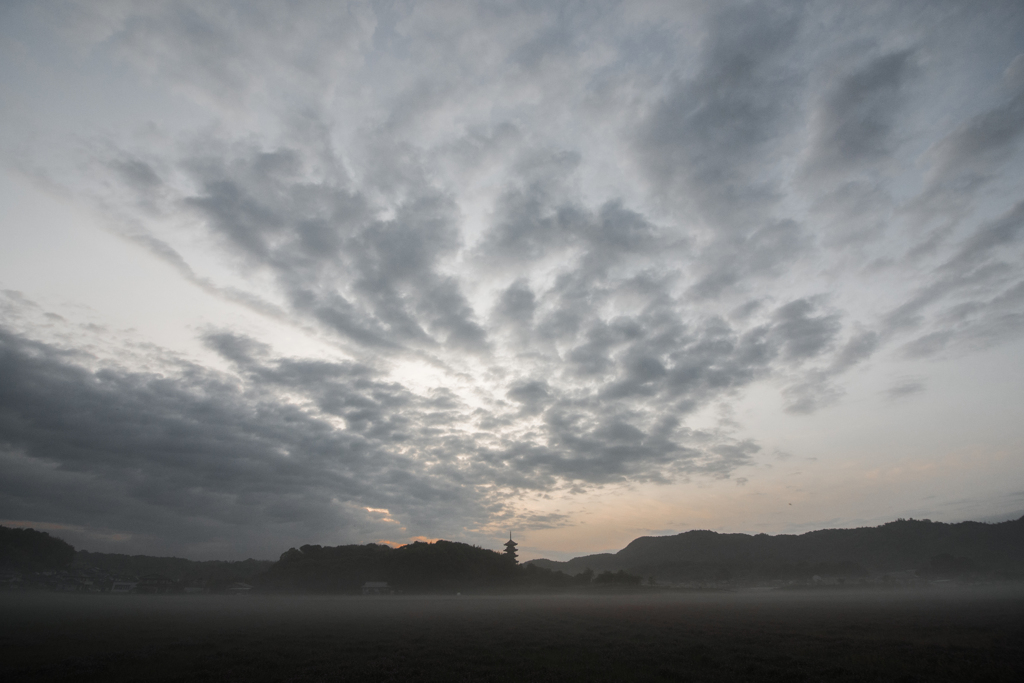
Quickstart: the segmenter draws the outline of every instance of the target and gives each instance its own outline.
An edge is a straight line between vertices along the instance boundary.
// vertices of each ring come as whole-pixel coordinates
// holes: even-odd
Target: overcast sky
[[[1018,517],[1024,507],[1024,7],[1019,1],[765,2],[38,2],[3,0],[0,17],[0,524],[41,528],[89,550],[226,559],[275,558],[290,546],[447,538],[497,548],[511,529],[526,557],[563,558],[622,547],[635,537],[698,529],[777,533],[877,524],[903,516],[948,521]]]

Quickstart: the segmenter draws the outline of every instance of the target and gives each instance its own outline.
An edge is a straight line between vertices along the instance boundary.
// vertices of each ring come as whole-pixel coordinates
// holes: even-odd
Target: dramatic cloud
[[[814,2],[566,3],[193,3],[26,4],[6,10],[4,87],[26,104],[2,106],[11,126],[0,141],[12,177],[59,195],[134,250],[131,258],[41,242],[13,218],[3,226],[23,259],[53,258],[69,271],[121,269],[130,285],[47,288],[26,268],[5,279],[0,362],[0,518],[63,525],[147,547],[208,556],[245,552],[269,556],[297,541],[346,542],[443,536],[482,543],[506,528],[549,530],[582,525],[586,496],[631,494],[640,487],[698,487],[733,478],[730,495],[755,490],[786,441],[752,416],[751,396],[786,419],[821,425],[855,390],[907,406],[938,389],[921,363],[950,363],[1024,340],[1024,196],[1017,180],[1024,171],[1024,13],[1016,2],[835,4]],[[87,312],[151,283],[153,301],[133,304],[130,322]]]

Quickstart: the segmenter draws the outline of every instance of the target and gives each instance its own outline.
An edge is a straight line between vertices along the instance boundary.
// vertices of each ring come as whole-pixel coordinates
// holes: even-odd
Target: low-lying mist
[[[0,595],[2,651],[0,673],[8,680],[32,681],[91,678],[106,680],[235,680],[258,681],[359,679],[376,680],[822,680],[1017,680],[1024,671],[1024,585],[1011,584],[868,590],[650,592],[633,594],[517,596],[102,596],[85,594],[15,593]]]

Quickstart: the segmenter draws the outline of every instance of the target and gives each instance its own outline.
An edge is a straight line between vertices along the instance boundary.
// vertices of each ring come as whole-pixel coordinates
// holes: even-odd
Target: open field
[[[1000,681],[1024,680],[1024,587],[986,587],[875,592],[820,591],[511,597],[288,597],[59,595],[25,593],[0,595],[0,679],[12,681],[73,680],[211,680],[226,681],[409,680],[590,681],[594,680],[793,681]]]

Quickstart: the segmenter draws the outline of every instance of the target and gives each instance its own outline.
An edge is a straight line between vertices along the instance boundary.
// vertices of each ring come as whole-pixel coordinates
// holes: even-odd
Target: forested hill
[[[408,592],[459,591],[505,587],[513,585],[520,569],[496,552],[461,543],[440,540],[433,543],[418,542],[397,548],[376,544],[329,547],[306,545],[286,551],[261,580],[260,588],[273,592],[313,592],[317,593],[356,592],[365,581],[383,581],[400,590]]]
[[[597,575],[585,573],[575,577],[534,566],[516,564],[502,553],[463,543],[438,540],[432,543],[416,542],[396,548],[375,544],[328,547],[307,545],[285,552],[280,559],[258,582],[259,590],[266,592],[305,593],[358,593],[365,582],[386,582],[391,589],[406,593],[436,593],[543,592],[580,589],[615,590],[636,588],[641,578],[621,572]]]
[[[61,569],[71,564],[75,556],[74,547],[60,539],[49,535],[48,533],[31,529],[12,528],[0,526],[0,571],[7,570],[24,571],[28,572]]]
[[[1024,521],[1024,517],[1017,520],[993,524],[970,522],[951,524],[919,520],[899,520],[876,527],[819,530],[797,535],[725,534],[708,531],[690,531],[673,536],[637,538],[619,552],[582,556],[566,562],[535,560],[532,564],[574,575],[589,568],[595,572],[624,570],[628,572],[667,578],[713,577],[717,574],[755,573],[762,576],[785,575],[803,567],[838,574],[866,571],[889,572],[905,570],[946,571],[951,568],[1018,576],[1024,575]]]
[[[195,561],[174,557],[161,557],[90,552],[76,549],[63,540],[33,529],[11,528],[0,526],[0,571],[12,571],[23,573],[64,570],[96,569],[114,575],[127,576],[162,575],[177,581],[196,581],[214,585],[253,580],[268,570],[275,563],[251,559],[243,561]]]
[[[238,581],[251,581],[268,570],[275,563],[271,561],[249,559],[242,561],[197,561],[174,557],[165,557],[88,552],[83,550],[75,552],[74,565],[95,568],[121,575],[134,576],[142,576],[150,574],[159,574],[177,581],[200,581],[226,584]]]

